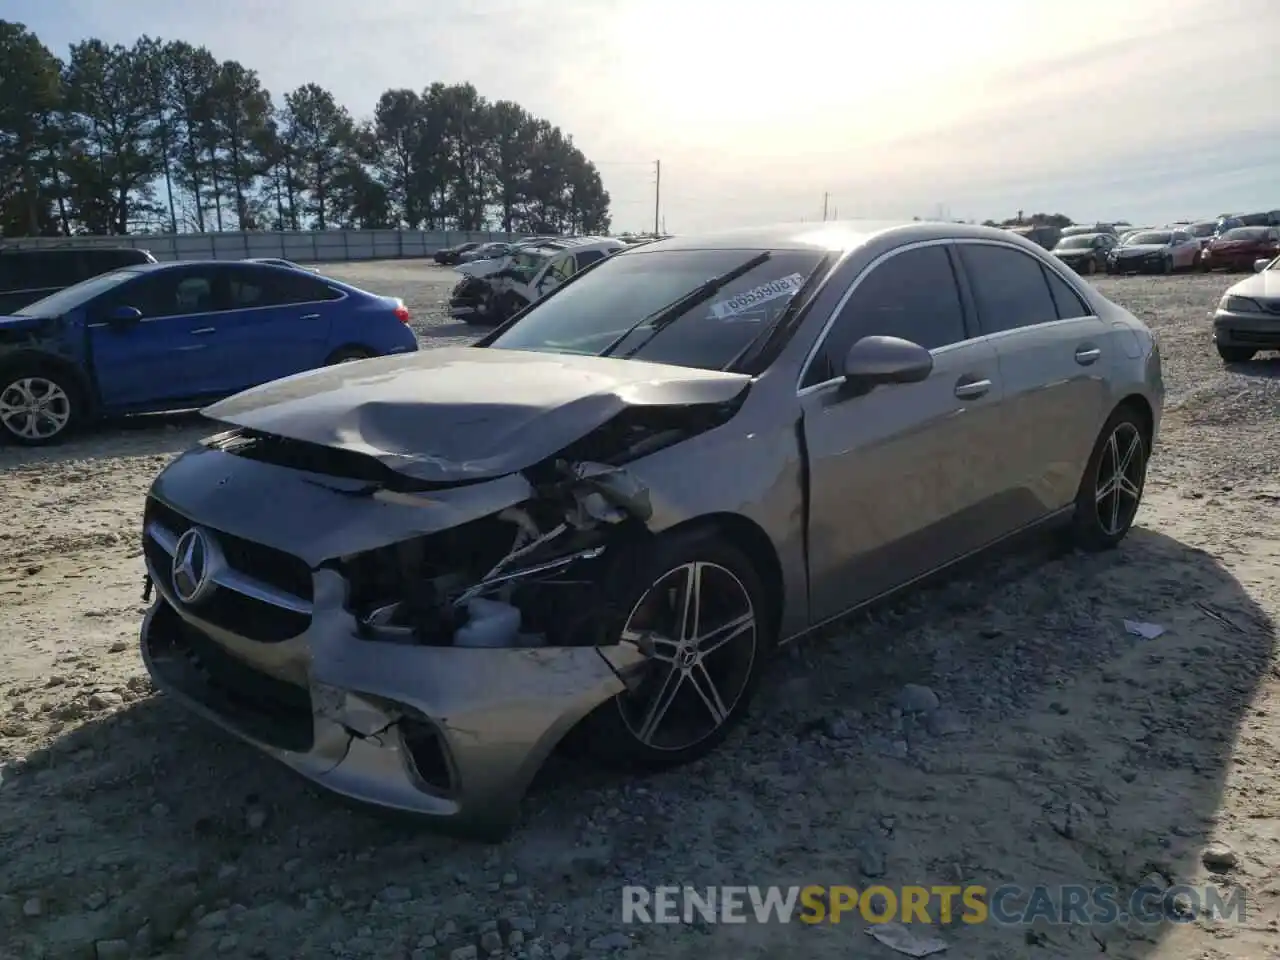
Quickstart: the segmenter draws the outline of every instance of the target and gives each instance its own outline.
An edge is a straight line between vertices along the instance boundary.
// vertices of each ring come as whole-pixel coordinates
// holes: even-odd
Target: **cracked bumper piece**
[[[520,801],[539,767],[562,737],[596,706],[623,690],[623,684],[600,650],[590,647],[478,649],[386,643],[359,638],[353,617],[342,606],[346,584],[335,570],[316,571],[313,616],[305,632],[282,642],[261,643],[200,619],[198,606],[185,606],[173,595],[170,583],[149,564],[159,595],[141,625],[141,655],[157,687],[194,712],[243,739],[329,791],[384,808],[423,815],[455,829],[499,833],[517,820]]]

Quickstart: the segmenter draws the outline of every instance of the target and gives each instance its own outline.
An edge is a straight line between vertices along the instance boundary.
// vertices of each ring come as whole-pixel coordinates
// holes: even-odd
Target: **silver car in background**
[[[252,389],[204,411],[229,429],[175,460],[155,480],[144,510],[144,556],[158,594],[142,625],[141,652],[158,688],[334,792],[491,836],[511,828],[529,782],[552,750],[570,736],[604,762],[648,769],[682,763],[711,750],[741,718],[772,651],[781,644],[1023,531],[1061,525],[1082,549],[1113,548],[1132,526],[1163,407],[1160,356],[1150,331],[1035,244],[998,228],[918,223],[829,223],[660,240],[621,252],[583,271],[475,345],[334,366]]]

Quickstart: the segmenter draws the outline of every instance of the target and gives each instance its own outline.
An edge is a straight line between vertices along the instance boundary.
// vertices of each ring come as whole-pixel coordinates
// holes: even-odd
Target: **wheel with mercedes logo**
[[[0,437],[25,446],[47,445],[61,441],[78,425],[83,409],[82,390],[72,376],[53,366],[36,363],[0,368]]]
[[[586,745],[598,759],[611,765],[654,770],[694,761],[715,748],[744,716],[775,641],[775,600],[763,585],[756,567],[743,551],[711,527],[677,532],[620,550],[599,584],[605,599],[616,614],[613,628],[620,644],[644,655],[629,689],[602,706],[587,720]]]

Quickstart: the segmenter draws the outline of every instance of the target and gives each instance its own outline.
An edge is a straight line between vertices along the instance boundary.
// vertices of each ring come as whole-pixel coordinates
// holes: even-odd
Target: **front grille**
[[[157,672],[181,690],[224,718],[247,736],[280,749],[306,753],[313,746],[314,730],[312,702],[308,691],[258,671],[234,657],[200,631],[184,621],[165,603],[156,613],[148,636],[149,650]]]
[[[297,636],[310,626],[311,613],[287,607],[260,596],[252,596],[222,583],[192,611],[199,619],[243,637],[262,643],[279,643]],[[238,574],[252,578],[268,591],[281,591],[309,605],[313,594],[310,570],[302,560],[286,553],[211,529],[229,566]],[[144,515],[146,527],[160,526],[175,540],[193,524],[189,519],[156,499],[149,497]],[[172,589],[172,544],[165,546],[151,536],[144,536],[144,554],[154,574]]]
[[[313,599],[313,586],[311,570],[303,560],[286,552],[234,536],[212,528],[207,528],[215,535],[228,563],[237,570],[307,602]],[[194,524],[191,520],[153,497],[148,497],[144,514],[144,523],[157,522],[175,536],[179,536]]]
[[[1274,332],[1259,332],[1243,330],[1232,330],[1230,334],[1231,341],[1250,344],[1265,348],[1280,348],[1280,331]]]

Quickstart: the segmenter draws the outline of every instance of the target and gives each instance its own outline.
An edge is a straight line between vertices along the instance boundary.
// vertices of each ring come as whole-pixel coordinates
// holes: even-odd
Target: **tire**
[[[599,763],[623,769],[653,771],[689,763],[711,752],[743,718],[774,646],[772,601],[752,563],[739,549],[710,530],[690,530],[625,546],[599,581],[608,607],[616,613],[609,630],[617,637],[635,636],[649,654],[638,689],[625,691],[601,706],[587,719],[583,744]],[[701,630],[705,643],[731,632],[704,662],[694,647],[669,638],[680,631],[680,606],[690,571],[697,570],[700,587],[700,615],[714,609],[713,618],[723,624],[720,629]]]
[[[331,366],[371,358],[375,356],[374,352],[358,347],[346,347],[335,351],[326,361],[325,366]]]
[[[1076,497],[1070,532],[1072,544],[1086,551],[1095,552],[1113,548],[1122,541],[1132,526],[1144,491],[1150,440],[1143,419],[1133,407],[1123,404],[1111,416],[1103,427],[1085,469]],[[1124,476],[1123,482],[1116,483],[1117,474]],[[1099,493],[1105,488],[1111,491],[1106,494]]]
[[[1217,352],[1222,360],[1227,363],[1240,363],[1247,362],[1253,359],[1257,351],[1251,348],[1216,345]]]
[[[0,371],[0,437],[25,446],[43,446],[60,442],[80,423],[84,407],[83,393],[73,377],[57,369],[38,364],[19,366]]]

